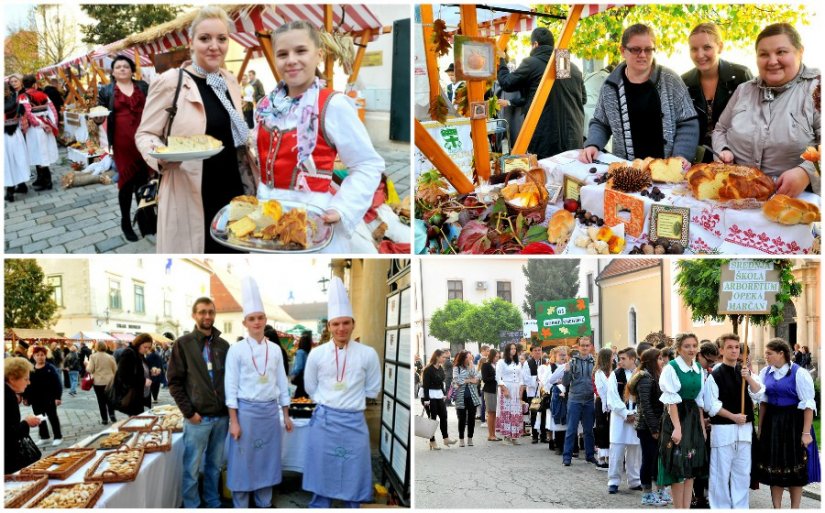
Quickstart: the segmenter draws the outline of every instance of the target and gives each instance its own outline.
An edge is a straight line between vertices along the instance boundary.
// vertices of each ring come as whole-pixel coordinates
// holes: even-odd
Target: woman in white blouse
[[[567,403],[565,395],[565,388],[562,382],[564,371],[568,358],[568,348],[564,346],[558,346],[553,349],[552,356],[553,361],[548,372],[544,376],[543,384],[545,391],[551,395],[551,404],[547,416],[546,429],[552,433],[550,448],[555,450],[557,455],[562,455],[564,440],[567,427],[566,422]]]
[[[672,485],[673,506],[678,509],[690,507],[694,478],[700,477],[707,462],[705,421],[702,414],[704,381],[702,371],[696,360],[699,346],[697,337],[691,333],[683,333],[676,336],[676,347],[677,357],[664,366],[659,382],[662,393],[660,400],[666,407],[659,444],[659,472],[656,483],[660,486]]]
[[[792,508],[799,508],[803,486],[811,482],[818,482],[820,477],[819,458],[812,428],[812,421],[816,406],[813,380],[806,370],[791,362],[791,350],[789,344],[781,338],[775,338],[766,345],[765,358],[768,365],[760,373],[760,380],[764,385],[764,396],[759,407],[759,435],[757,443],[755,467],[759,482],[770,486],[773,508],[781,508],[783,489],[789,488]]]
[[[510,343],[505,346],[503,358],[496,364],[496,380],[500,391],[496,417],[496,430],[503,438],[507,439],[514,445],[518,445],[518,440],[524,433],[522,405],[522,393],[524,389],[522,374],[518,359],[518,349],[516,343]]]
[[[613,350],[608,347],[600,350],[597,356],[596,365],[594,369],[594,379],[597,396],[595,400],[595,415],[594,438],[595,445],[598,449],[597,456],[598,463],[597,468],[601,470],[607,470],[608,466],[607,459],[609,455],[609,448],[610,440],[609,435],[610,425],[610,416],[607,397],[608,393],[608,382],[612,369]]]

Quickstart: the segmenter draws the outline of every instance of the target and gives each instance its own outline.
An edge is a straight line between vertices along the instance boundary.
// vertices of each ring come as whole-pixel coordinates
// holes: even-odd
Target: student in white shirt
[[[608,475],[608,493],[613,494],[618,492],[623,464],[626,472],[628,487],[632,490],[642,491],[642,487],[640,478],[641,456],[640,442],[635,429],[636,413],[636,403],[628,397],[626,400],[625,389],[635,370],[636,353],[634,349],[629,347],[618,351],[618,366],[608,379],[607,388],[607,401],[610,412],[610,449]]]
[[[370,437],[364,413],[367,398],[376,398],[381,390],[381,369],[377,353],[373,348],[352,340],[355,321],[347,292],[340,278],[334,277],[330,284],[328,311],[328,325],[332,338],[330,342],[321,345],[309,354],[305,369],[305,388],[317,405],[312,418],[303,477],[303,489],[314,494],[309,506],[313,508],[330,508],[333,499],[343,501],[346,507],[360,507],[360,503],[371,502],[373,498],[373,488]]]
[[[254,496],[256,507],[271,508],[273,487],[283,481],[280,456],[282,434],[280,408],[283,418],[284,429],[289,432],[293,427],[288,411],[290,400],[287,377],[284,369],[280,348],[264,336],[266,317],[256,282],[250,277],[245,277],[242,282],[242,292],[244,312],[243,326],[248,330],[248,336],[230,347],[226,359],[225,392],[230,421],[227,442],[227,487],[232,491],[233,505],[237,508],[249,508],[250,495]]]

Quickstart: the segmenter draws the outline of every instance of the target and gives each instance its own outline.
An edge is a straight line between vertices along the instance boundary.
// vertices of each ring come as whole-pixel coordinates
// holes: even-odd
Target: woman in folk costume
[[[248,330],[248,336],[231,346],[227,352],[224,387],[230,421],[225,450],[227,461],[227,486],[232,492],[233,504],[237,509],[250,507],[250,495],[254,496],[255,505],[260,508],[271,508],[273,487],[282,481],[281,454],[282,429],[279,407],[283,418],[283,429],[292,432],[293,425],[288,413],[290,402],[288,382],[279,347],[264,336],[266,317],[257,284],[252,277],[247,276],[242,280],[243,324]]]
[[[240,87],[233,75],[223,68],[229,47],[229,33],[233,24],[224,10],[214,6],[204,6],[198,11],[189,28],[192,60],[184,62],[179,69],[170,69],[154,79],[148,92],[140,124],[135,135],[136,145],[146,163],[162,175],[159,192],[157,246],[157,253],[228,253],[233,251],[215,242],[209,234],[210,223],[219,210],[237,196],[254,192],[254,186],[246,161],[246,146],[249,130],[242,116]],[[170,113],[179,83],[181,87],[174,107],[178,110],[168,130],[171,136],[209,135],[222,142],[223,150],[212,158],[182,162],[159,161],[148,154],[165,143]]]
[[[56,108],[47,95],[37,88],[35,75],[25,75],[22,80],[25,90],[23,94],[28,99],[28,103],[24,103],[28,128],[25,133],[29,158],[29,164],[36,166],[37,178],[33,184],[33,188],[37,191],[52,189],[52,181],[49,166],[57,162],[59,157],[56,138],[59,132],[57,122],[58,118]]]
[[[10,87],[6,84],[4,98],[4,184],[6,188],[5,201],[14,202],[14,192],[27,193],[26,181],[30,178],[28,153],[21,123],[25,113],[25,108],[22,103],[29,101],[25,98],[20,99],[12,92]]]
[[[522,393],[524,388],[522,372],[518,360],[518,349],[516,343],[510,343],[505,346],[503,358],[496,364],[496,378],[499,389],[499,398],[496,417],[496,432],[509,441],[514,445],[518,445],[518,440],[524,432],[522,405]]]
[[[550,448],[555,450],[556,455],[561,455],[563,451],[564,439],[567,428],[567,403],[565,395],[565,388],[562,382],[565,368],[568,358],[568,350],[566,346],[557,346],[553,351],[553,359],[549,371],[545,374],[543,382],[544,390],[551,395],[550,406],[546,420],[546,428],[550,435]]]
[[[659,470],[657,482],[660,486],[671,485],[674,508],[689,508],[691,501],[694,478],[702,476],[707,459],[705,440],[707,434],[701,409],[703,405],[704,382],[702,370],[695,358],[699,348],[698,340],[693,333],[683,333],[676,336],[677,357],[666,365],[661,374],[659,383],[662,393],[660,400],[666,407],[659,443]]]
[[[313,508],[329,508],[333,499],[342,500],[347,507],[359,507],[360,503],[369,502],[373,499],[372,469],[369,433],[364,413],[367,398],[376,398],[381,390],[381,369],[377,353],[373,348],[352,340],[355,321],[347,292],[340,278],[334,277],[330,284],[328,311],[328,325],[332,338],[331,343],[323,344],[309,353],[305,369],[304,380],[306,390],[317,405],[311,419],[309,439],[314,441],[307,447],[303,478],[303,489],[314,494],[309,506]]]
[[[610,435],[610,415],[607,398],[607,386],[612,367],[613,350],[607,346],[599,351],[594,369],[594,384],[596,392],[595,405],[594,439],[595,445],[598,449],[596,467],[601,470],[608,470],[607,460],[609,455]]]
[[[282,79],[274,91],[260,101],[255,114],[258,157],[260,168],[259,198],[296,201],[315,205],[325,210],[324,222],[336,225],[335,236],[325,252],[350,252],[350,240],[370,206],[384,170],[384,161],[375,151],[364,126],[348,98],[325,87],[317,70],[323,54],[319,32],[307,21],[294,21],[278,28],[272,35],[276,68]],[[350,174],[338,186],[333,180],[333,166],[338,155]]]
[[[628,489],[641,491],[642,487],[640,478],[641,456],[640,442],[635,429],[636,413],[637,406],[636,401],[626,395],[625,390],[634,372],[636,365],[636,351],[629,347],[618,351],[618,366],[608,377],[606,401],[610,410],[609,443],[608,493],[613,494],[617,493],[621,479],[622,465],[626,473]]]
[[[764,386],[764,396],[759,407],[759,436],[755,453],[757,457],[754,468],[759,482],[770,486],[773,508],[780,508],[784,489],[789,488],[792,508],[799,508],[804,484],[820,481],[819,455],[812,425],[813,416],[816,410],[815,390],[812,378],[806,370],[791,362],[791,350],[787,342],[780,338],[775,338],[766,344],[765,359],[768,364],[760,373],[760,381]]]

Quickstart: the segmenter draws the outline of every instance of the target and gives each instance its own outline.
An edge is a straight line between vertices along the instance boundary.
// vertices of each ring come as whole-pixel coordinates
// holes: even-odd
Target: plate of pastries
[[[166,146],[158,146],[154,151],[148,152],[150,156],[157,159],[173,162],[181,162],[193,160],[204,160],[216,155],[223,150],[223,146],[220,140],[208,135],[192,135],[190,136],[169,136]]]
[[[256,196],[245,195],[233,198],[230,203],[217,213],[210,226],[211,236],[222,245],[242,251],[272,253],[307,253],[320,251],[332,241],[333,227],[325,223],[322,218],[324,211],[317,206],[286,200],[259,200]]]

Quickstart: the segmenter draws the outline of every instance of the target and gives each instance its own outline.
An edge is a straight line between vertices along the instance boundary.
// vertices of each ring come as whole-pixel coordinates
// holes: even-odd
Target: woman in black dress
[[[153,341],[150,335],[144,333],[138,335],[124,351],[118,363],[115,385],[120,387],[125,393],[120,410],[130,416],[139,415],[144,412],[144,408],[151,408],[151,399],[150,388],[152,383],[151,378],[150,368],[144,356],[151,351]]]
[[[32,365],[27,359],[20,357],[9,357],[4,360],[4,377],[5,381],[4,402],[4,474],[12,474],[40,458],[31,459],[37,452],[29,453],[22,448],[21,441],[29,436],[30,428],[38,426],[42,421],[36,415],[29,415],[25,419],[21,419],[19,404],[21,395],[26,389],[30,381],[30,374],[33,369]]]

